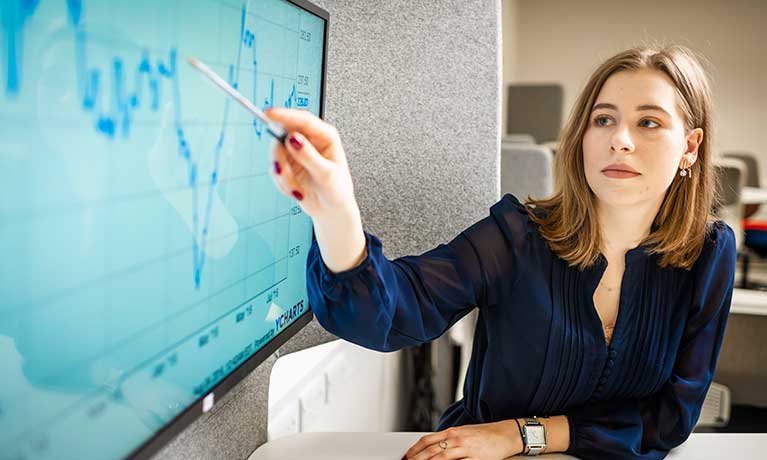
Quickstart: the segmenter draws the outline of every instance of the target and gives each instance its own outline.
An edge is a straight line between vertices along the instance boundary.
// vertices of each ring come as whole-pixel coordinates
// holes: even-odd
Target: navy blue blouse
[[[687,439],[696,422],[713,375],[730,308],[736,260],[735,238],[732,229],[721,221],[710,224],[703,251],[691,270],[659,267],[657,255],[649,255],[642,245],[627,252],[615,330],[609,347],[592,297],[608,263],[602,254],[595,265],[583,271],[571,266],[552,252],[520,202],[510,194],[490,208],[490,215],[461,233],[455,239],[421,255],[389,260],[383,254],[380,240],[366,233],[368,255],[360,266],[334,275],[323,263],[316,242],[308,255],[307,278],[310,305],[321,325],[335,335],[367,348],[387,352],[435,340],[476,306],[480,311],[462,398],[445,411],[436,429],[537,415],[541,416],[568,415],[571,444],[567,453],[585,459],[659,459]]]

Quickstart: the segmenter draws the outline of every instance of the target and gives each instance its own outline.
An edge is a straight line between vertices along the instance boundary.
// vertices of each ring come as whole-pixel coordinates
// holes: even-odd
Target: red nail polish
[[[275,161],[274,164],[274,168],[275,172],[277,175],[281,174],[281,168],[278,162]]]
[[[294,149],[299,150],[303,147],[303,143],[294,135],[292,135],[288,138],[290,143]]]
[[[406,455],[403,455],[402,460],[408,460]]]
[[[295,199],[299,201],[300,201],[303,199],[303,195],[299,192],[297,191],[293,191],[292,194]]]

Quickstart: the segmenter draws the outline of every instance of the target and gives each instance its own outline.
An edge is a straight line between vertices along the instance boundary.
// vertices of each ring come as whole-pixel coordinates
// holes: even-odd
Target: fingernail
[[[278,162],[275,161],[274,164],[274,168],[275,172],[277,175],[281,174],[281,168]]]
[[[299,201],[300,201],[303,199],[303,195],[299,192],[297,191],[293,191],[292,194],[295,199]]]
[[[294,135],[290,135],[289,140],[290,143],[294,149],[299,150],[303,147],[303,145],[301,141]]]
[[[408,460],[406,455],[404,455],[401,460]]]

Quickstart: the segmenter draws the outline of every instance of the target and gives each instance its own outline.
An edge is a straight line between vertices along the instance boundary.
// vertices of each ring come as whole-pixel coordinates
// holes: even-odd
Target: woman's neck
[[[662,202],[662,198],[655,202],[646,202],[624,207],[599,202],[597,207],[602,239],[602,250],[606,256],[611,255],[623,255],[629,250],[636,247],[649,235],[652,224]]]

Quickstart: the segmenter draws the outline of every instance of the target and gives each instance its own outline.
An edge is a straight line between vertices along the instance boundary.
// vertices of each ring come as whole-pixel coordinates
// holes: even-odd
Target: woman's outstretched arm
[[[502,272],[507,283],[514,273],[512,252],[497,223],[490,216],[459,235],[452,241],[419,255],[390,260],[383,255],[381,241],[372,235],[364,233],[349,171],[338,133],[334,128],[308,112],[288,109],[271,109],[266,114],[285,126],[289,134],[287,145],[276,145],[273,150],[275,166],[272,176],[280,190],[286,195],[295,197],[314,223],[316,239],[309,252],[307,263],[307,284],[310,304],[317,319],[324,328],[340,337],[371,349],[389,351],[430,341],[438,337],[463,316],[481,303],[487,272]]]

